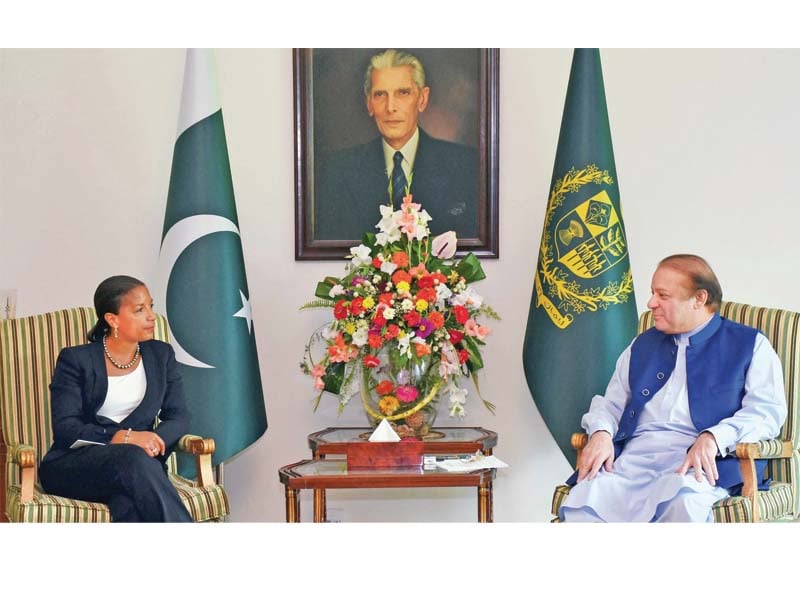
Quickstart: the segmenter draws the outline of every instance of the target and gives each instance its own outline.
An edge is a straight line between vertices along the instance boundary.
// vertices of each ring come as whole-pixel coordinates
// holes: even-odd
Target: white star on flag
[[[232,316],[243,318],[246,320],[248,328],[248,333],[251,333],[252,325],[252,309],[248,299],[245,296],[243,292],[239,290],[241,298],[242,304],[242,308],[236,313]]]

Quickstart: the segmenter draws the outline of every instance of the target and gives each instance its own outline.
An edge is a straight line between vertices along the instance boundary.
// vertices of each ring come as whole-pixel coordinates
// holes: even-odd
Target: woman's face
[[[112,328],[118,328],[119,341],[130,342],[140,342],[152,339],[154,335],[155,323],[155,315],[153,311],[153,301],[146,286],[137,286],[122,297],[118,314],[108,313],[105,316]],[[112,331],[108,336],[114,336]]]

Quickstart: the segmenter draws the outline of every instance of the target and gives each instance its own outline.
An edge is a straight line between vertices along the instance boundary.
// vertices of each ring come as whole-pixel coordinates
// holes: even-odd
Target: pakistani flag
[[[540,245],[523,352],[524,369],[532,396],[544,420],[565,456],[574,465],[575,453],[570,444],[571,433],[580,431],[580,419],[588,408],[593,395],[603,393],[620,354],[635,336],[637,317],[626,235],[622,215],[599,53],[598,49],[575,49]]]
[[[224,462],[257,440],[267,428],[264,400],[258,362],[254,328],[220,102],[211,51],[189,50],[187,54],[177,140],[175,144],[160,254],[161,291],[166,295],[158,305],[166,307],[171,340],[181,370],[187,402],[192,415],[191,433],[215,439],[214,464]],[[180,468],[182,474],[194,476],[194,464],[187,460]]]

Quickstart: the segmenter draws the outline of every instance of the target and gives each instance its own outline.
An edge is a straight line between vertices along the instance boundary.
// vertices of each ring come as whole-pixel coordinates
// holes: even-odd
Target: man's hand
[[[602,465],[609,472],[613,470],[614,450],[612,439],[609,432],[600,430],[594,433],[590,438],[585,448],[581,451],[580,459],[578,465],[578,483],[585,478],[592,480],[596,475]]]
[[[676,472],[681,475],[685,475],[689,468],[694,468],[696,481],[701,482],[704,474],[712,486],[715,486],[719,477],[715,460],[718,450],[714,436],[708,432],[703,432],[698,437],[687,453],[686,459],[681,466]]]

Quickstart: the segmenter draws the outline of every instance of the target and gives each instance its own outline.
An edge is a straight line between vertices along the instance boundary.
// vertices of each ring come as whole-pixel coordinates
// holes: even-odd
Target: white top
[[[141,358],[136,368],[130,373],[125,375],[108,377],[108,390],[104,403],[98,411],[98,415],[108,418],[118,423],[124,420],[142,403],[146,390],[146,375]]]
[[[407,182],[410,184],[412,180],[413,167],[418,147],[419,139],[419,128],[417,128],[412,136],[406,144],[399,150],[403,154],[403,159],[401,163]],[[382,142],[387,176],[391,177],[394,167],[394,155],[397,150],[393,149],[384,139]]]

